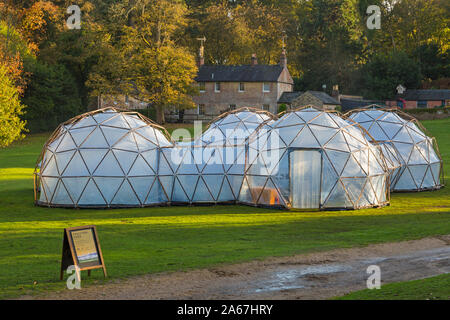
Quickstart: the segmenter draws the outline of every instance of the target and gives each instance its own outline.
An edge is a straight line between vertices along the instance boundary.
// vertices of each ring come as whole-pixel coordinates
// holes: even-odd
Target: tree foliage
[[[180,0],[143,0],[132,3],[120,3],[113,7],[113,11],[117,19],[126,25],[122,28],[122,35],[115,44],[111,43],[109,53],[103,56],[99,66],[89,79],[89,83],[97,93],[109,93],[113,92],[131,95],[154,106],[157,112],[157,119],[158,123],[164,123],[164,109],[175,105],[178,109],[194,107],[191,97],[196,91],[193,85],[193,79],[196,75],[197,69],[194,58],[188,49],[179,44],[183,30],[186,26],[187,6]]]
[[[23,133],[22,133],[25,127],[25,122],[19,118],[23,113],[22,111],[24,106],[20,103],[18,91],[14,84],[8,77],[8,69],[0,62],[0,147],[4,147],[7,146],[16,140],[24,137]]]
[[[157,112],[158,121],[163,122],[165,108],[193,108],[192,95],[197,94],[193,84],[196,71],[195,58],[200,47],[197,38],[205,36],[205,64],[249,64],[251,53],[256,53],[260,64],[277,64],[283,43],[287,49],[288,67],[295,81],[295,90],[321,90],[324,83],[329,91],[337,83],[342,91],[349,94],[366,94],[366,98],[381,99],[392,95],[396,86],[401,83],[409,89],[422,87],[445,86],[450,76],[449,49],[450,31],[449,27],[450,11],[448,0],[209,0],[80,0],[75,3],[81,7],[81,30],[69,30],[65,24],[67,17],[66,9],[74,2],[70,0],[10,0],[0,2],[0,63],[25,108],[20,117],[28,120],[27,127],[33,131],[51,130],[59,122],[75,114],[96,106],[94,102],[97,95],[114,94],[128,94],[149,103]],[[381,9],[381,30],[369,30],[366,24],[368,16],[366,12],[369,5],[378,5]]]
[[[393,97],[395,94],[395,89],[398,84],[402,84],[409,88],[414,88],[419,85],[421,78],[420,69],[419,65],[404,52],[398,51],[392,51],[388,53],[375,54],[370,61],[363,67],[363,75],[365,96],[371,99],[375,99],[379,98],[386,99]]]
[[[82,105],[76,82],[74,78],[64,65],[49,65],[42,63],[35,63],[27,67],[32,74],[30,81],[23,98],[23,103],[27,106],[23,118],[27,120],[27,128],[32,132],[51,131],[60,123],[83,112],[85,110]]]

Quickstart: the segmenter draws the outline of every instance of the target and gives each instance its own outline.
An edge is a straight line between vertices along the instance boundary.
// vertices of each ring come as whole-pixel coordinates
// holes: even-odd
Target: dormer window
[[[215,82],[215,92],[220,92],[221,86],[220,87],[220,82]]]
[[[268,83],[264,82],[263,85],[263,92],[270,92],[270,83]]]

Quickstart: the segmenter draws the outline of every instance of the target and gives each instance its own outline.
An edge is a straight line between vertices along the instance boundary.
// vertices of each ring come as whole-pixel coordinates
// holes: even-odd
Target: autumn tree
[[[285,25],[282,13],[275,4],[263,4],[256,0],[244,1],[231,1],[224,0],[216,2],[205,2],[195,7],[190,16],[191,22],[186,30],[186,34],[189,44],[193,48],[198,48],[197,37],[206,37],[205,63],[210,64],[248,64],[252,53],[257,53],[259,63],[276,63],[279,58],[283,33]]]
[[[23,132],[26,123],[19,118],[23,113],[24,106],[21,103],[19,99],[19,94],[17,89],[9,78],[7,68],[0,62],[0,147],[4,147],[7,146],[16,140],[24,137]]]
[[[123,34],[117,44],[111,43],[112,49],[103,59],[103,66],[99,66],[96,73],[91,74],[89,81],[96,93],[108,92],[112,93],[118,90],[123,94],[127,94],[152,105],[156,110],[158,123],[165,123],[164,112],[166,108],[174,106],[180,109],[195,107],[191,97],[196,91],[193,81],[197,71],[195,60],[189,50],[179,44],[186,22],[187,8],[183,1],[177,0],[142,0],[133,2],[124,1],[114,6],[113,11],[118,21],[124,23]]]

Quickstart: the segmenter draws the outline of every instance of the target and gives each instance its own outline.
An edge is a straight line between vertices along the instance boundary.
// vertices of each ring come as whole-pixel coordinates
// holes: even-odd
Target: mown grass
[[[350,293],[341,297],[337,297],[336,300],[450,300],[450,274],[444,274],[438,276],[417,280],[393,283],[382,285],[380,289],[373,289],[371,290],[367,289]]]
[[[351,211],[295,212],[240,206],[165,207],[107,210],[89,210],[51,209],[34,206],[32,175],[35,162],[48,135],[41,134],[31,136],[5,149],[0,150],[0,298],[9,298],[24,294],[65,288],[65,282],[59,280],[63,227],[93,224],[97,226],[109,278],[113,279],[148,273],[177,270],[183,270],[264,258],[270,256],[281,256],[346,247],[361,246],[376,243],[414,239],[435,235],[450,234],[450,192],[448,188],[433,192],[393,194],[390,207]],[[449,119],[423,122],[438,141],[445,163],[449,163],[450,158]],[[83,280],[83,285],[103,281],[101,271],[94,271],[91,280]],[[449,172],[446,166],[446,176],[448,180]]]

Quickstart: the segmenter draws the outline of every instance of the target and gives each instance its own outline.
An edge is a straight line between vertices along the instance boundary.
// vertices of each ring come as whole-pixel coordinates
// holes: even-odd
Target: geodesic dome
[[[394,147],[388,143],[379,143],[378,146],[380,147],[384,157],[389,174],[390,178],[390,190],[392,190],[399,178],[402,171],[402,164],[398,154]]]
[[[136,112],[122,112],[113,108],[106,108],[84,114],[71,119],[60,125],[54,132],[44,146],[35,171],[35,195],[37,204],[51,206],[84,207],[98,207],[143,206],[168,202],[167,192],[161,187],[158,176],[159,156],[162,148],[173,146],[165,129]]]
[[[226,113],[213,120],[203,134],[190,144],[178,144],[171,150],[170,163],[174,176],[171,201],[177,203],[212,203],[237,201],[244,174],[246,149],[245,142],[249,135],[254,132],[260,124],[276,117],[268,112],[252,108],[241,108]]]
[[[370,135],[356,123],[347,123],[337,115],[310,108],[305,108],[284,114],[280,119],[268,112],[246,108],[234,111],[221,116],[213,122],[202,136],[189,143],[173,143],[164,129],[138,113],[121,111],[113,108],[106,108],[78,116],[60,125],[45,144],[35,171],[35,200],[38,205],[74,207],[133,207],[175,203],[216,203],[233,202],[289,208],[360,208],[388,204],[387,190],[389,183],[383,150],[391,150],[389,146],[379,147],[368,142],[364,134]]]
[[[257,129],[259,125],[277,117],[269,112],[254,108],[245,107],[224,113],[212,121],[199,139],[194,143],[199,144],[205,144],[209,145],[212,144],[228,146],[232,146],[244,144],[246,139]]]
[[[373,140],[385,145],[390,151],[398,159],[401,164],[396,176],[392,181],[391,189],[395,191],[417,191],[439,189],[442,185],[440,180],[443,173],[442,166],[442,161],[434,138],[427,136],[425,128],[413,117],[405,113],[395,109],[382,109],[375,106],[370,106],[364,109],[353,110],[346,114],[348,118],[359,123],[364,128],[369,132]]]
[[[384,205],[388,203],[388,175],[384,159],[379,148],[371,144],[364,136],[356,123],[350,124],[335,114],[317,110],[310,106],[286,113],[270,125],[263,126],[249,138],[247,160],[244,179],[239,197],[240,201],[248,204],[308,209],[337,208],[359,208]]]

